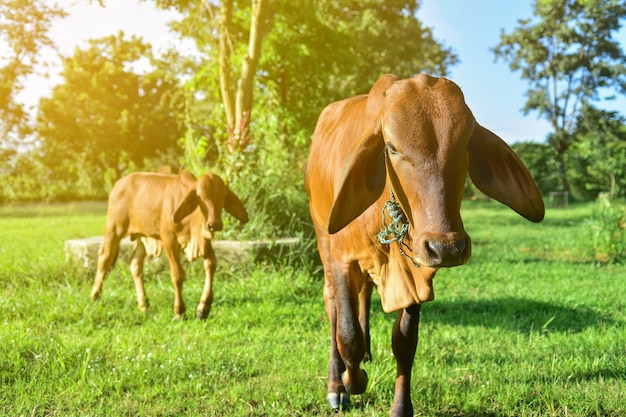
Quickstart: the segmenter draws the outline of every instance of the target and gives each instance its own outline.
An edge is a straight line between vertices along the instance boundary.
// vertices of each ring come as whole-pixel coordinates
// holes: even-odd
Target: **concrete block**
[[[259,261],[269,258],[277,258],[287,254],[297,246],[300,241],[300,238],[283,238],[274,240],[233,241],[227,240],[213,240],[212,245],[216,254],[218,263],[225,262]],[[97,264],[98,252],[103,242],[102,236],[69,240],[64,242],[65,261],[85,270],[95,271]],[[128,236],[121,241],[118,262],[122,261],[128,263],[134,244]],[[153,260],[153,262],[167,262],[166,256],[162,254],[159,258]]]

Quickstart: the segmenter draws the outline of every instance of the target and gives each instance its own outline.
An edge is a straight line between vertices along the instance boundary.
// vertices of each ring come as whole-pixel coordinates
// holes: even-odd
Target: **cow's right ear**
[[[238,196],[231,190],[227,186],[227,190],[225,198],[224,207],[225,210],[232,215],[242,223],[247,223],[249,219],[248,214],[243,204]]]
[[[199,199],[197,195],[195,187],[190,190],[182,201],[177,208],[174,214],[174,222],[177,223],[181,222],[185,217],[189,215],[195,210],[198,205]]]
[[[525,165],[508,145],[500,138],[492,132],[477,123],[468,147],[470,158],[469,174],[472,181],[483,193],[508,206],[524,217],[534,222],[539,222],[543,220],[545,213],[544,202],[535,182]]]
[[[334,202],[330,212],[328,228],[330,234],[336,233],[361,214],[379,198],[383,191],[386,181],[386,173],[384,151],[384,142],[380,130],[371,128],[367,130],[360,140],[344,166],[339,182],[336,187]]]

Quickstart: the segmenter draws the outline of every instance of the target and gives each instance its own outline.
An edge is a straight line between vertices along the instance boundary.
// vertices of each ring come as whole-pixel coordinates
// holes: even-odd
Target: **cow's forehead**
[[[198,181],[198,191],[202,198],[213,198],[222,197],[226,192],[226,187],[223,181],[219,176],[210,173],[201,176]]]
[[[451,144],[468,141],[474,126],[473,116],[465,103],[463,95],[459,87],[454,83],[446,79],[425,76],[416,78],[401,80],[397,82],[387,91],[382,119],[383,128],[386,139],[399,140],[410,146],[417,140],[437,141],[441,144],[447,142]]]

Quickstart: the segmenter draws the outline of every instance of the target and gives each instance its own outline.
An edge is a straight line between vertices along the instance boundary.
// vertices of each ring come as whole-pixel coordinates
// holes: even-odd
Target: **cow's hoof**
[[[197,319],[202,320],[206,320],[209,315],[209,311],[205,312],[199,311],[197,311],[196,314]]]
[[[177,313],[179,314],[175,314],[174,319],[176,321],[183,321],[185,318],[185,313]]]
[[[335,393],[337,392],[328,393],[327,400],[330,407],[335,410],[343,409],[345,410],[349,405],[350,399],[350,395],[346,392]]]
[[[98,300],[100,298],[101,294],[101,290],[94,289],[91,294],[90,297],[92,302],[94,302]]]
[[[150,306],[149,300],[146,297],[138,306],[139,310],[143,313],[147,312]]]
[[[349,378],[349,375],[347,371],[344,371],[342,375],[342,382],[348,393],[357,395],[358,394],[362,394],[366,390],[368,382],[368,378],[367,374],[363,369],[359,369],[354,378]]]

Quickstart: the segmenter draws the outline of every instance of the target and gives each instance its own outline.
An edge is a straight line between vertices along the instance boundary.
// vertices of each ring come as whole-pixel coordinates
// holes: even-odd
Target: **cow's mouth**
[[[207,240],[209,240],[213,239],[213,234],[211,230],[203,227],[202,232],[202,237]]]

